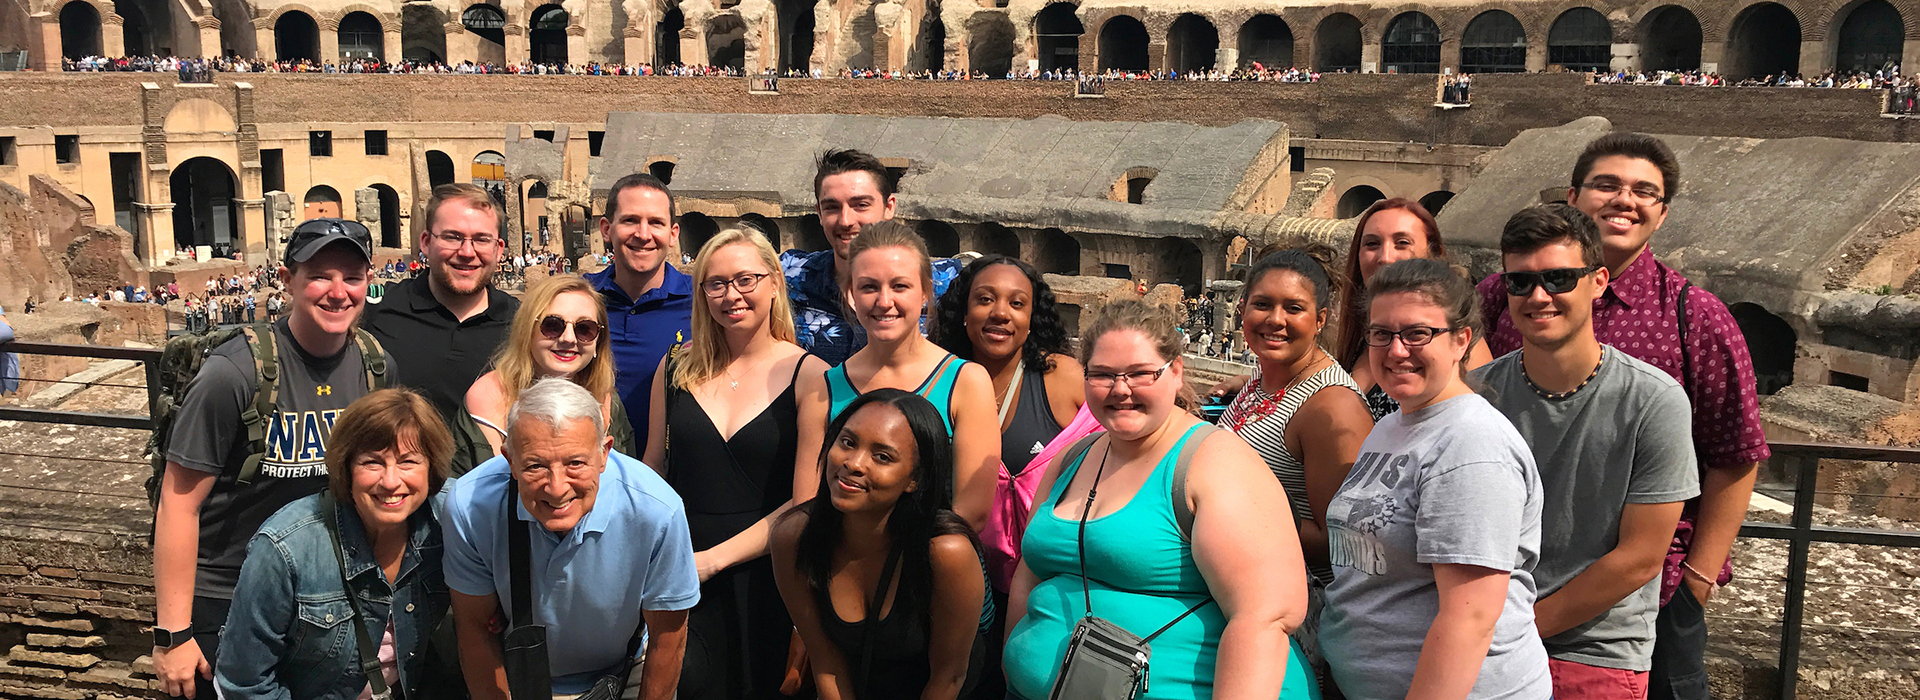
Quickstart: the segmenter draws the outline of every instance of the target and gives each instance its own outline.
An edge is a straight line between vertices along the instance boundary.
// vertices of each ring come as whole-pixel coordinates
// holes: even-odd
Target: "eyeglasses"
[[[1522,297],[1529,296],[1536,286],[1543,287],[1550,294],[1564,294],[1576,288],[1582,278],[1598,269],[1598,265],[1576,268],[1559,268],[1532,272],[1512,271],[1503,273],[1502,278],[1509,296]]]
[[[1172,359],[1158,368],[1153,370],[1118,373],[1100,372],[1085,372],[1084,377],[1087,384],[1095,388],[1108,389],[1112,388],[1122,380],[1132,389],[1151,387],[1166,371],[1170,367]]]
[[[1613,197],[1624,191],[1629,192],[1633,199],[1643,204],[1667,203],[1668,199],[1657,189],[1649,185],[1641,185],[1629,188],[1621,183],[1612,181],[1594,181],[1581,184],[1580,188],[1600,193],[1609,197]]]
[[[433,239],[448,249],[457,250],[467,243],[471,243],[476,250],[491,246],[502,239],[490,234],[478,234],[470,237],[466,237],[450,232],[432,234]]]
[[[744,273],[731,279],[710,279],[702,283],[702,289],[708,297],[716,298],[724,296],[729,286],[744,294],[748,294],[755,290],[762,279],[769,277],[770,273]]]
[[[584,319],[571,323],[575,340],[581,343],[593,343],[600,334],[601,328],[599,322],[589,319]],[[541,319],[538,328],[542,336],[549,340],[557,340],[564,334],[569,324],[566,320],[554,315],[548,315]]]
[[[1374,347],[1389,347],[1397,336],[1407,347],[1420,347],[1428,344],[1439,334],[1459,329],[1454,327],[1441,328],[1422,326],[1413,326],[1396,331],[1378,327],[1369,327],[1365,332],[1365,340],[1368,345]]]

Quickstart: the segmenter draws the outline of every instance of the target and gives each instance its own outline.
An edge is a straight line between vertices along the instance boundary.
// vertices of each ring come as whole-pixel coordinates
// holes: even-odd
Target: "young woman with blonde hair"
[[[495,455],[499,453],[505,436],[504,425],[508,411],[524,390],[541,378],[564,377],[587,389],[604,407],[617,451],[631,455],[635,448],[624,410],[614,396],[615,371],[603,301],[591,284],[577,274],[547,277],[530,285],[505,339],[492,360],[492,369],[479,377],[466,394],[465,406]],[[473,466],[456,456],[456,475]]]

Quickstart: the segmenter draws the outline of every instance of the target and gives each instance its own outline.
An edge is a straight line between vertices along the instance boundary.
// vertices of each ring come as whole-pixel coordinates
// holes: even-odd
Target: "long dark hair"
[[[1366,225],[1373,215],[1385,210],[1404,209],[1420,221],[1426,231],[1429,257],[1442,260],[1446,259],[1445,245],[1436,220],[1422,204],[1406,198],[1392,198],[1376,202],[1358,217],[1346,260],[1347,283],[1337,321],[1340,325],[1336,357],[1343,367],[1351,371],[1365,349],[1363,337],[1367,322],[1366,302],[1367,282],[1362,278],[1358,258]]]
[[[1022,365],[1029,371],[1044,374],[1053,368],[1052,354],[1068,354],[1068,336],[1058,314],[1056,298],[1039,271],[1025,261],[999,254],[992,254],[981,257],[965,267],[938,300],[935,321],[931,329],[931,340],[957,357],[971,361],[975,359],[974,348],[965,328],[965,318],[969,305],[968,300],[973,280],[988,267],[995,265],[1012,265],[1024,274],[1033,290],[1028,336],[1022,347]]]
[[[886,524],[890,551],[901,552],[898,602],[905,602],[924,616],[930,612],[933,580],[929,546],[935,536],[964,534],[978,551],[980,546],[975,533],[951,509],[952,442],[941,416],[932,404],[916,393],[886,387],[860,395],[827,426],[826,441],[818,461],[821,479],[815,498],[795,508],[795,512],[806,512],[808,519],[797,541],[796,562],[815,591],[828,591],[836,547],[844,536],[844,516],[828,498],[834,475],[828,465],[832,445],[853,415],[876,405],[890,406],[905,418],[915,441],[913,478],[918,488],[899,497]]]

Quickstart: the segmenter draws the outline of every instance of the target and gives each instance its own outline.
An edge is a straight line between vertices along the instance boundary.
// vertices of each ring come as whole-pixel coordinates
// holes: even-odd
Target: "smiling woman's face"
[[[974,350],[974,359],[1000,359],[1011,357],[1023,347],[1029,335],[1034,292],[1030,280],[1018,267],[1008,264],[995,264],[982,269],[974,276],[967,300],[964,322],[966,332]]]
[[[829,493],[833,506],[842,512],[890,511],[902,495],[918,487],[913,477],[919,449],[910,425],[898,408],[882,403],[870,403],[860,407],[828,446],[826,468],[830,476]]]

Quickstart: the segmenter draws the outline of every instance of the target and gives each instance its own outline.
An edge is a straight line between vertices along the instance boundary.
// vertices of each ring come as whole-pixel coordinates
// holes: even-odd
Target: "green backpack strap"
[[[1200,445],[1214,432],[1221,429],[1210,423],[1201,423],[1185,441],[1176,460],[1171,486],[1172,503],[1183,540],[1191,542],[1194,515],[1186,500],[1186,480],[1191,462]]]
[[[388,367],[383,348],[375,337],[363,329],[355,328],[355,334],[361,353],[361,357],[367,376],[368,391],[373,391],[386,388]]]
[[[257,378],[254,404],[241,415],[248,436],[249,454],[243,462],[236,480],[238,484],[250,484],[257,475],[267,451],[268,420],[276,411],[278,394],[278,372],[276,338],[272,327],[265,323],[257,323],[242,329],[254,360]]]

